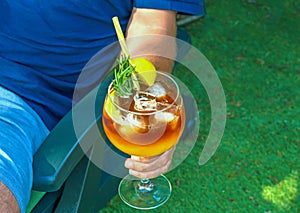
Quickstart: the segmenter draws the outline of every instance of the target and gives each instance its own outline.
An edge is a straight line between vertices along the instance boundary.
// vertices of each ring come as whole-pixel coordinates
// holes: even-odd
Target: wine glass
[[[183,131],[185,124],[185,112],[181,95],[177,84],[170,74],[162,72],[156,71],[155,83],[150,86],[139,80],[139,90],[132,90],[129,94],[123,95],[118,94],[112,87],[112,84],[109,86],[103,109],[103,117],[102,121],[104,130],[108,138],[115,147],[123,152],[133,156],[148,157],[159,155],[171,148],[177,143]],[[129,174],[122,179],[119,185],[118,191],[121,198],[126,204],[137,209],[153,209],[165,203],[170,197],[172,188],[170,182],[163,174],[153,179],[139,179]]]

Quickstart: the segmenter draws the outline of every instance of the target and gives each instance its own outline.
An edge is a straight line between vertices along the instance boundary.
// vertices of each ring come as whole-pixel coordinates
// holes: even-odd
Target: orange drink
[[[134,91],[125,97],[119,96],[111,86],[109,87],[108,94],[105,100],[103,110],[103,125],[105,133],[113,145],[120,150],[128,154],[138,156],[152,156],[160,154],[164,152],[176,144],[180,137],[185,124],[185,113],[182,99],[175,81],[167,74],[158,72],[154,84],[150,86],[146,84],[140,83],[140,87],[138,91]]]
[[[121,48],[123,52],[123,57],[119,64],[113,70],[115,77],[109,87],[103,108],[102,122],[105,133],[114,146],[120,150],[128,154],[143,157],[159,155],[169,149],[177,143],[183,131],[185,123],[185,113],[181,96],[177,84],[171,76],[161,72],[157,72],[155,67],[147,58],[141,58],[131,59],[120,24],[117,17],[113,17],[113,21]],[[118,189],[120,197],[127,205],[137,209],[154,209],[164,204],[170,197],[172,188],[168,179],[162,174],[155,178],[149,179],[138,179],[128,173],[121,181]]]

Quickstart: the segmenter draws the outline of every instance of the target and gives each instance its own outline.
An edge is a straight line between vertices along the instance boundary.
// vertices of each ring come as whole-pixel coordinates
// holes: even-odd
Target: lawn
[[[172,183],[173,191],[171,198],[166,204],[159,208],[147,212],[194,212],[217,213],[245,212],[262,213],[291,213],[300,212],[300,109],[300,53],[300,2],[292,0],[281,1],[277,0],[242,0],[220,1],[206,0],[206,17],[183,27],[191,34],[193,46],[202,52],[212,64],[222,83],[226,98],[227,110],[226,128],[220,145],[214,156],[204,165],[198,165],[199,156],[206,140],[210,125],[210,104],[205,91],[189,70],[179,65],[174,74],[187,84],[196,98],[200,113],[201,126],[197,143],[185,161],[166,175]],[[127,206],[117,196],[99,213],[124,212],[139,212]]]

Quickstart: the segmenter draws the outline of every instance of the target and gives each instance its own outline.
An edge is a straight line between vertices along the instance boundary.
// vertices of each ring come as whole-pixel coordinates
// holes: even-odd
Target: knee
[[[0,212],[13,213],[20,213],[20,209],[18,203],[16,199],[10,190],[1,182],[0,183]]]

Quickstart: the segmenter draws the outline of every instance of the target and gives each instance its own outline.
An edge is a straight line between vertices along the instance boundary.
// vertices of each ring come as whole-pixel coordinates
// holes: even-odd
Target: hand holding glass
[[[134,90],[131,95],[121,97],[112,88],[112,83],[110,86],[104,103],[103,112],[103,125],[105,133],[113,145],[120,150],[130,155],[142,157],[147,157],[159,155],[171,148],[177,143],[183,131],[185,123],[185,113],[182,98],[177,84],[169,74],[157,71],[154,84],[150,86],[141,82],[139,90]],[[119,186],[119,194],[122,200],[130,206],[139,209],[152,209],[161,205],[167,201],[171,193],[171,184],[163,174],[153,179],[142,179],[140,180],[133,176],[127,175],[121,182]]]

